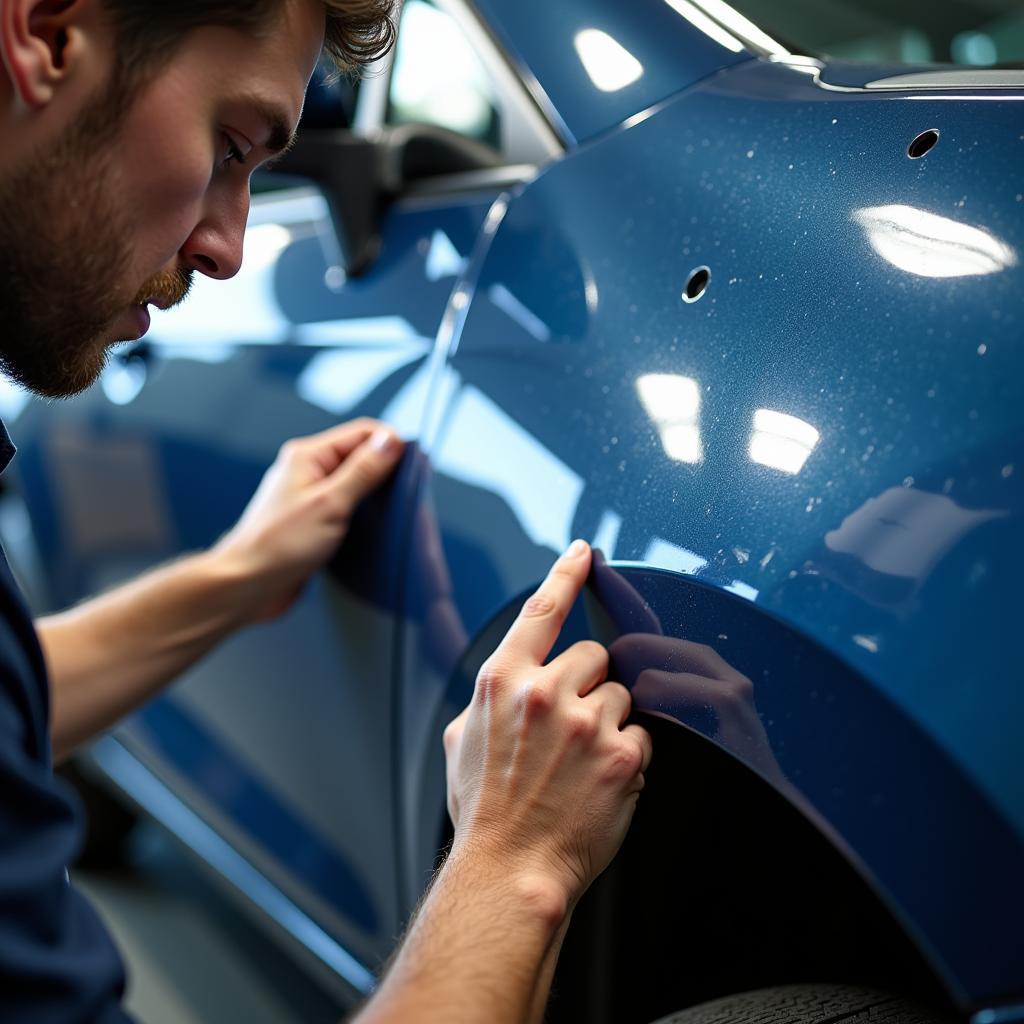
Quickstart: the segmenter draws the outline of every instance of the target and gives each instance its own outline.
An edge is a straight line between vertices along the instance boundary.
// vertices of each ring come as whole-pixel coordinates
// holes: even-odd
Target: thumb
[[[335,498],[339,514],[345,518],[350,518],[360,501],[380,486],[392,473],[404,450],[404,444],[398,436],[387,427],[382,427],[352,451],[325,482],[325,486],[331,491]]]

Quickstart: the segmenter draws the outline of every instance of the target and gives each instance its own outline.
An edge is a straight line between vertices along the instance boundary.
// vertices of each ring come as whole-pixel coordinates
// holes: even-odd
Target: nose
[[[237,275],[242,263],[244,234],[249,208],[249,195],[247,187],[243,193],[237,190],[234,194],[218,197],[208,205],[202,218],[186,240],[181,250],[182,260],[186,267],[218,280],[225,280]]]

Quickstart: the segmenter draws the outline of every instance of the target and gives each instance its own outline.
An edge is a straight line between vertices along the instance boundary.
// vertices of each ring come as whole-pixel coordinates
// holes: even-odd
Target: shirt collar
[[[16,453],[16,447],[12,441],[5,425],[0,419],[0,475],[5,471]]]

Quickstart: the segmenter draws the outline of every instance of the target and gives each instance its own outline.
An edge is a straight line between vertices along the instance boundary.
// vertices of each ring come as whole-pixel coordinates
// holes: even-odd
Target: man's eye
[[[221,133],[224,144],[220,166],[225,167],[236,161],[240,165],[245,164],[245,156],[231,137],[226,132]]]

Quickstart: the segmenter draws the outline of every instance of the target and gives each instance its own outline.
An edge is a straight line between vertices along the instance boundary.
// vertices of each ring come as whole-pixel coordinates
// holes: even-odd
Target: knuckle
[[[376,459],[376,453],[360,451],[350,456],[349,474],[352,487],[355,491],[360,492],[374,486],[383,473]]]
[[[495,692],[501,689],[505,682],[506,672],[500,660],[492,655],[481,667],[477,675],[475,693],[477,700],[481,702],[487,702],[494,698]]]
[[[642,751],[637,743],[620,741],[613,746],[608,756],[607,778],[611,781],[628,781],[642,771]]]
[[[520,705],[526,718],[535,719],[550,713],[556,702],[556,695],[554,689],[542,680],[537,678],[531,678],[523,683],[520,689],[519,698]]]
[[[461,716],[448,723],[443,732],[442,740],[445,751],[449,752],[453,749],[457,742],[461,733]]]
[[[545,594],[537,593],[527,600],[523,607],[522,614],[524,618],[539,617],[551,614],[555,609],[555,602],[551,597]]]
[[[597,666],[607,667],[609,663],[609,652],[605,647],[596,641],[590,640],[586,640],[575,643],[571,649],[582,659]]]
[[[582,707],[574,710],[568,715],[566,723],[566,734],[574,741],[588,743],[594,740],[598,735],[600,724],[598,715],[591,708]]]
[[[628,706],[632,704],[632,696],[629,690],[621,683],[614,681],[609,681],[604,683],[602,688],[608,698],[620,701]]]

